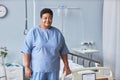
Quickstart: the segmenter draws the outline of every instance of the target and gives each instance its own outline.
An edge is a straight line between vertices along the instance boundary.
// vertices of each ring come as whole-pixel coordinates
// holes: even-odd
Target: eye
[[[49,20],[52,20],[52,17],[50,17]]]
[[[47,17],[43,17],[43,19],[47,19]]]

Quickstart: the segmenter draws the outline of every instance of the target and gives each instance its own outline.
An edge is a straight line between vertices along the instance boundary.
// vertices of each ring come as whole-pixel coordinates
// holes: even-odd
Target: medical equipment
[[[27,0],[25,0],[25,24],[24,35],[28,35],[27,34],[29,30],[28,29],[28,22],[27,9]]]

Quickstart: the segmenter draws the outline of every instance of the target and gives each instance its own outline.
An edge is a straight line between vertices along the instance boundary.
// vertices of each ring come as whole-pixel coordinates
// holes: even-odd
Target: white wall
[[[2,0],[2,4],[3,4],[7,7],[8,11],[8,12],[7,16],[1,19],[0,20],[0,47],[5,46],[9,49],[8,50],[7,62],[17,62],[22,63],[22,54],[21,56],[20,52],[23,42],[25,35],[23,35],[23,33],[25,25],[25,1],[23,0]],[[29,18],[28,25],[29,28],[32,27],[32,11],[33,13],[32,8],[32,1],[30,2],[29,0],[28,5],[30,9],[31,7],[31,11],[29,11],[29,9],[28,10],[29,12],[28,17]]]

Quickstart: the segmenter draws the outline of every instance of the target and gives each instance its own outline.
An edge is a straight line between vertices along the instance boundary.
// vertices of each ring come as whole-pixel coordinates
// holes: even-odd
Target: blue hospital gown
[[[66,46],[64,38],[61,33],[57,28],[53,27],[49,29],[45,29],[45,30],[41,28],[38,26],[34,27],[28,32],[28,33],[25,39],[22,51],[22,53],[26,53],[31,55],[31,67],[33,72],[48,72],[59,71],[60,67],[60,55],[67,54],[69,52],[67,46]]]

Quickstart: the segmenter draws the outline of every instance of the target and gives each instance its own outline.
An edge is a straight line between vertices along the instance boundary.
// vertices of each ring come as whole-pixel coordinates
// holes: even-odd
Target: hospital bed
[[[82,56],[71,53],[67,54],[72,57],[68,59],[70,60],[68,60],[71,71],[71,74],[70,74],[66,76],[64,75],[66,75],[65,72],[63,74],[63,63],[61,59],[60,64],[61,62],[60,69],[60,80],[87,80],[91,78],[93,78],[91,80],[109,80],[113,80],[113,76],[112,71],[110,68],[106,67],[101,67],[97,66],[100,65],[100,62],[95,60],[90,59]],[[88,61],[89,66],[88,67],[84,67],[84,62],[85,60],[89,60]],[[80,57],[83,62],[83,65],[80,65],[79,66],[78,61]],[[91,62],[95,64],[95,66],[90,67],[90,64]],[[77,60],[73,61],[75,57],[75,59]],[[88,76],[86,77],[84,79],[84,76]],[[87,77],[88,79],[86,79]]]

